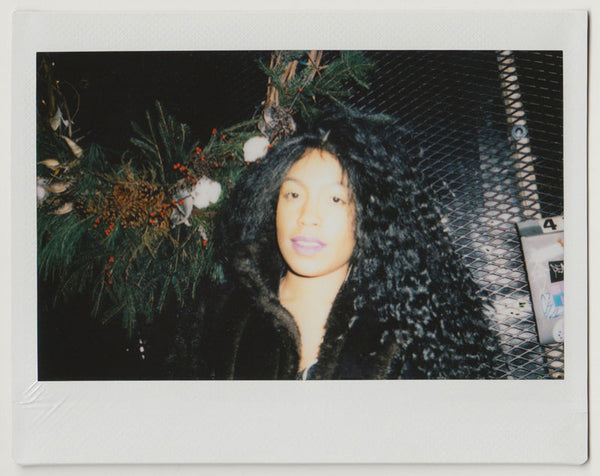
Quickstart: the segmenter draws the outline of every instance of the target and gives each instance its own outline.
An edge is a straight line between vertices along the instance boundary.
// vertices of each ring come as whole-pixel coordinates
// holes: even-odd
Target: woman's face
[[[276,217],[276,224],[278,244],[282,255],[291,271],[298,275],[308,277],[317,277],[347,270],[355,245],[354,231],[355,221],[355,207],[347,179],[336,157],[327,152],[311,148],[292,166],[282,182],[279,194]]]

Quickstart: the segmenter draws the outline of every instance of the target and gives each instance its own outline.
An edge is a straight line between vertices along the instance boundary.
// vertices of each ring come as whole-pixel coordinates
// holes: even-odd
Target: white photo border
[[[88,463],[431,463],[583,463],[588,456],[587,357],[587,13],[583,11],[428,11],[104,13],[16,12],[13,19],[12,241],[13,455],[19,464]],[[382,381],[266,382],[179,381],[39,382],[37,378],[37,292],[35,168],[35,127],[36,53],[42,51],[141,51],[236,50],[298,49],[491,50],[562,50],[564,64],[565,254],[566,269],[565,378],[557,381]]]

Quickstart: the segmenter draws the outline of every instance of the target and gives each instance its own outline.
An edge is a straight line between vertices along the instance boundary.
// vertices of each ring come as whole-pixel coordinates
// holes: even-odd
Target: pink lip
[[[320,240],[314,237],[296,236],[291,239],[292,246],[296,252],[302,255],[309,256],[315,254],[327,246],[327,245]]]

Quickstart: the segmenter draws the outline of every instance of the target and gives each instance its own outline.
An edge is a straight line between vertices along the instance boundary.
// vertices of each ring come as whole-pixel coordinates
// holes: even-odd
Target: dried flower
[[[259,135],[249,139],[243,146],[244,158],[245,162],[253,162],[263,157],[267,152],[268,148],[270,144],[268,139],[264,135]]]
[[[217,182],[211,180],[207,177],[202,177],[193,188],[190,194],[193,199],[194,206],[200,209],[208,207],[211,204],[217,202],[221,194],[221,185]]]

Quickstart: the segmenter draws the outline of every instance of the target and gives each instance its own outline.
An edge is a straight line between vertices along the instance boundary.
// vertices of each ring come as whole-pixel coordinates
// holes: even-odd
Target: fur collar
[[[253,254],[265,247],[249,246],[244,253],[239,253],[232,263],[236,270],[235,279],[231,280],[219,310],[215,312],[216,322],[213,345],[217,378],[280,379],[294,379],[298,372],[300,334],[293,317],[280,305],[277,293],[278,279],[263,279],[262,276],[271,275],[268,261],[258,259]],[[398,365],[399,346],[389,333],[384,329],[377,316],[356,316],[353,311],[353,291],[347,282],[339,292],[330,312],[316,363],[311,371],[311,377],[315,379],[340,379],[344,378],[375,379],[393,376]],[[264,269],[258,270],[253,263],[261,263]]]

